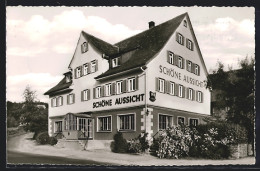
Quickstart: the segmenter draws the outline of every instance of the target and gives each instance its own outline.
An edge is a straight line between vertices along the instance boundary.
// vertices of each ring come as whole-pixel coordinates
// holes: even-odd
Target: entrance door
[[[79,125],[78,123],[78,130],[80,131],[79,133],[79,137],[77,138],[84,138],[88,137],[89,138],[93,138],[93,128],[92,123],[93,125],[92,121],[93,123],[92,119],[88,118],[79,118],[78,121]]]

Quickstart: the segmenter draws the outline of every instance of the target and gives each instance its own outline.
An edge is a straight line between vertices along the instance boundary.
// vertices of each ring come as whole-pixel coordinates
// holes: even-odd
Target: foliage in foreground
[[[140,153],[145,152],[148,148],[149,150],[149,144],[147,138],[148,133],[141,133],[137,138],[131,139],[128,143],[128,152],[131,153]]]
[[[54,137],[49,137],[48,132],[43,132],[39,133],[36,137],[36,142],[39,144],[43,145],[48,144],[53,145],[57,144],[57,139]]]
[[[111,151],[117,153],[126,153],[127,151],[127,143],[126,139],[124,139],[122,134],[121,132],[117,132],[114,136],[113,138],[114,140],[111,144]]]

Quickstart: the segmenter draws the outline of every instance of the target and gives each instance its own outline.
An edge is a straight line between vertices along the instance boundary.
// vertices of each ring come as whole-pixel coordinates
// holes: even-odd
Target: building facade
[[[207,70],[194,33],[188,14],[185,13],[155,27],[154,21],[149,23],[149,29],[139,34],[112,45],[104,41],[82,31],[79,38],[74,54],[68,68],[68,72],[64,73],[64,78],[55,86],[44,94],[50,97],[49,106],[49,135],[54,136],[61,132],[68,139],[78,139],[87,137],[94,140],[112,140],[115,133],[120,130],[123,134],[124,138],[129,139],[137,137],[142,132],[147,132],[150,138],[158,132],[158,131],[177,124],[197,125],[203,122],[203,118],[210,115],[210,91],[206,88]]]

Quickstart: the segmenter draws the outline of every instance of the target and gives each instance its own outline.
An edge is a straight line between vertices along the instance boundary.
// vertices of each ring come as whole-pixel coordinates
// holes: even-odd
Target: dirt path
[[[176,166],[199,165],[250,165],[255,164],[255,157],[248,157],[240,159],[233,160],[207,160],[195,159],[191,160],[185,159],[159,159],[153,156],[145,154],[145,155],[120,154],[110,152],[110,151],[99,150],[91,151],[74,150],[63,148],[58,148],[53,146],[47,145],[38,145],[33,141],[31,139],[34,134],[31,133],[23,135],[11,138],[7,143],[7,149],[11,151],[23,152],[26,153],[46,155],[53,156],[65,157],[75,159],[81,159],[90,160],[118,165],[128,165],[151,166]]]

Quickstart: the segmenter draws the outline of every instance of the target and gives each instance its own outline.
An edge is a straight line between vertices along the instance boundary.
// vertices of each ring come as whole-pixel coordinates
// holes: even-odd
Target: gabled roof
[[[132,49],[136,49],[131,56],[131,58],[125,63],[121,64],[121,66],[114,68],[110,69],[104,73],[96,77],[96,79],[102,78],[120,72],[132,69],[141,66],[145,65],[161,50],[178,27],[186,15],[188,13],[184,13],[184,14],[178,16],[170,20],[159,25],[153,27],[143,32],[122,41],[115,44],[115,46],[119,47],[119,52],[120,54],[126,52],[127,52]]]
[[[64,77],[58,84],[43,94],[45,95],[49,95],[53,93],[64,89],[69,88],[72,83],[72,81],[71,81],[67,83],[66,82],[66,77]]]

